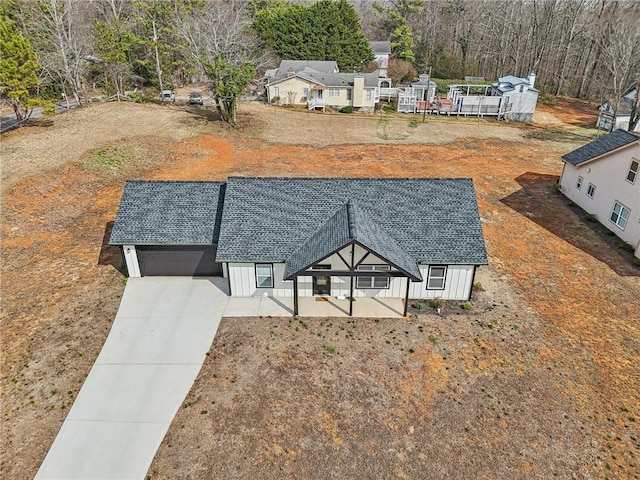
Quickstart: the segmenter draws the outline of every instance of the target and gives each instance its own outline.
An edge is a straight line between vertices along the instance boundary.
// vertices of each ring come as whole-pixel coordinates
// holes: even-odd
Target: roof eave
[[[623,145],[617,148],[603,153],[593,158],[589,159],[576,163],[572,162],[566,158],[571,152],[568,154],[566,154],[561,157],[563,161],[577,167],[599,160],[608,155],[612,154],[629,147],[636,145],[640,145],[640,139],[631,142],[625,145]]]

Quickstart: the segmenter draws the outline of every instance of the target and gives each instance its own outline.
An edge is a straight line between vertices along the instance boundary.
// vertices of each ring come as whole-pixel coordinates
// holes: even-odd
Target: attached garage
[[[223,265],[215,261],[224,199],[225,182],[171,181],[127,181],[111,235],[109,244],[122,246],[129,276],[224,276]]]
[[[136,250],[141,276],[223,276],[222,264],[215,262],[216,246],[137,246]]]

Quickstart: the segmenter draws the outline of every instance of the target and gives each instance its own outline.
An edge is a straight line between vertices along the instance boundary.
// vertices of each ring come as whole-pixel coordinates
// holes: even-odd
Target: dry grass
[[[577,146],[556,135],[540,140],[526,137],[532,128],[435,118],[410,129],[409,117],[391,116],[381,131],[380,118],[329,116],[296,112],[275,113],[271,107],[241,106],[241,129],[230,131],[195,111],[173,107],[109,104],[66,113],[48,127],[29,127],[3,136],[2,255],[2,478],[32,479],[106,337],[123,288],[119,254],[105,245],[125,178],[186,179],[223,179],[230,175],[472,177],[476,187],[491,264],[482,281],[487,287],[468,316],[454,305],[443,318],[421,313],[409,320],[355,322],[312,320],[304,330],[288,319],[224,320],[210,358],[162,446],[151,470],[152,478],[391,478],[606,478],[639,477],[640,360],[640,275],[626,256],[589,228],[550,186],[563,167],[559,156]]]

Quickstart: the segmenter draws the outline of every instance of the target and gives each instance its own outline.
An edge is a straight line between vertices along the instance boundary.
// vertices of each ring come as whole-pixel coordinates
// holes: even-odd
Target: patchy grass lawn
[[[547,338],[537,315],[494,274],[485,271],[478,275],[485,290],[473,298],[473,311],[463,311],[460,302],[448,302],[440,317],[427,306],[407,319],[305,319],[305,325],[295,318],[224,319],[199,377],[173,423],[149,473],[151,478],[359,478],[363,479],[398,478],[586,478],[598,463],[599,450],[592,442],[592,424],[580,416],[573,398],[565,392],[564,381],[540,359],[556,348],[553,339]]]
[[[124,285],[121,254],[106,244],[126,178],[220,180],[232,175],[430,177],[473,177],[491,265],[478,276],[485,289],[466,311],[455,304],[448,304],[440,318],[426,304],[408,320],[307,320],[307,329],[289,319],[224,320],[204,368],[149,470],[153,479],[197,478],[640,478],[640,324],[640,268],[602,232],[585,222],[584,216],[551,187],[563,168],[560,156],[580,144],[555,133],[540,140],[526,136],[541,129],[490,122],[432,118],[411,128],[410,117],[389,115],[382,126],[376,116],[319,115],[293,111],[277,112],[271,107],[242,104],[238,131],[223,127],[206,117],[175,107],[110,104],[73,111],[56,118],[52,125],[20,129],[2,137],[2,327],[2,418],[0,476],[10,479],[32,479],[108,334]],[[561,114],[582,122],[588,115],[561,103]]]

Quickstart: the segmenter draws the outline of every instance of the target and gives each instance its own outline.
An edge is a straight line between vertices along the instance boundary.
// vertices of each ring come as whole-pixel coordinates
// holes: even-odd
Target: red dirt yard
[[[438,317],[426,303],[403,320],[340,319],[224,319],[199,377],[173,423],[149,471],[150,478],[640,478],[640,270],[611,237],[584,221],[584,214],[551,188],[562,169],[561,155],[589,139],[566,140],[565,132],[584,135],[563,119],[545,128],[545,141],[530,137],[540,130],[473,119],[428,119],[412,127],[409,116],[348,116],[282,112],[260,105],[242,105],[239,130],[226,129],[194,108],[107,104],[84,108],[55,118],[54,125],[27,127],[2,138],[2,477],[14,479],[33,478],[107,335],[125,284],[119,252],[105,245],[124,182],[128,178],[220,180],[232,175],[471,177],[475,183],[490,261],[477,275],[484,290],[476,292],[470,312],[451,301]]]

